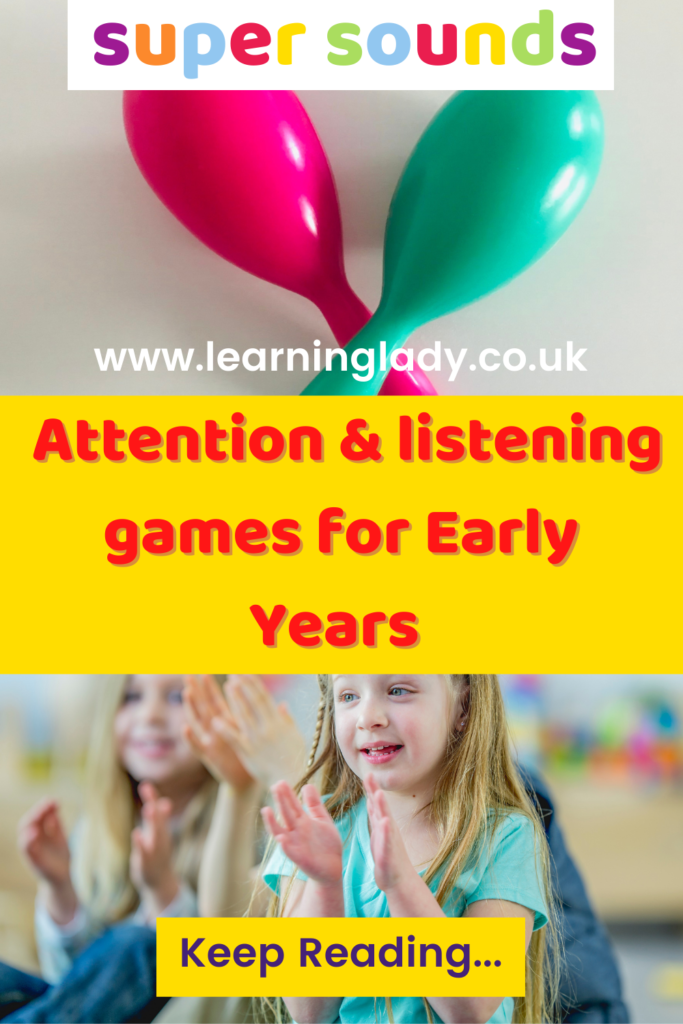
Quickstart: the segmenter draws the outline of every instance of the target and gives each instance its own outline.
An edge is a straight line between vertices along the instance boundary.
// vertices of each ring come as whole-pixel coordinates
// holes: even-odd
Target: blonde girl
[[[280,819],[268,807],[262,812],[268,829],[280,847],[264,868],[264,882],[277,894],[272,913],[310,917],[354,916],[436,917],[440,916],[521,917],[525,920],[527,953],[526,995],[525,999],[448,997],[396,998],[386,1001],[352,997],[288,998],[284,1001],[293,1019],[301,1024],[338,1021],[342,1024],[369,1024],[377,1019],[404,1022],[542,1022],[552,1018],[557,957],[547,958],[551,905],[547,843],[510,754],[503,704],[497,678],[491,675],[342,675],[319,677],[322,697],[314,754],[322,737],[322,749],[300,784],[306,811],[286,781],[272,787]],[[324,803],[310,780],[318,776]]]
[[[36,919],[36,934],[44,979],[54,984],[67,973],[76,957],[106,928],[127,919],[140,925],[152,925],[158,915],[191,916],[197,913],[196,889],[203,845],[211,820],[218,785],[189,745],[184,734],[186,723],[182,701],[183,677],[178,675],[135,675],[101,683],[88,760],[85,811],[69,846],[56,802],[46,799],[26,815],[19,827],[19,845],[39,880]]]

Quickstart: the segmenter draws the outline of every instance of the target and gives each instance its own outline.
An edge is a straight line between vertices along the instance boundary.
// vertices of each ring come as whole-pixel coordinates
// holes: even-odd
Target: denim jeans
[[[156,997],[156,936],[154,930],[133,925],[122,924],[110,928],[78,956],[69,972],[58,984],[51,986],[41,979],[0,963],[0,1016],[7,1022],[33,1022],[37,1024],[117,1024],[152,1021],[168,1000]]]

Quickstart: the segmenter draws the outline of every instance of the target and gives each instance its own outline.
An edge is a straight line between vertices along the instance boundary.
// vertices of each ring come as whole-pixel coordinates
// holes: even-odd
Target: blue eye
[[[176,689],[178,690],[173,690],[168,693],[168,702],[171,704],[182,704],[182,697],[183,689]]]
[[[345,693],[339,696],[340,702],[349,703],[357,699],[357,695],[350,693]]]
[[[141,694],[137,692],[131,691],[127,691],[123,697],[122,703],[126,704],[138,701],[141,699]]]
[[[396,687],[392,687],[389,693],[394,696],[405,694],[410,692],[406,688],[397,686]]]

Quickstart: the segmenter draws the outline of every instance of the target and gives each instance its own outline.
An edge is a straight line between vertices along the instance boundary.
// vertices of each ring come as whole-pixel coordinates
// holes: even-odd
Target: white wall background
[[[208,251],[178,224],[151,193],[132,162],[122,130],[120,94],[66,92],[66,0],[3,0],[0,11],[3,56],[0,62],[0,394],[120,393],[298,393],[306,380],[295,373],[233,373],[99,372],[93,347],[201,347],[209,337],[222,347],[311,346],[315,337],[331,345],[331,335],[318,311],[303,299],[248,276]],[[411,341],[417,347],[439,340],[475,355],[484,347],[553,348],[570,340],[587,350],[587,373],[463,372],[454,383],[436,382],[442,393],[674,394],[680,391],[681,368],[679,317],[683,143],[680,128],[679,47],[683,32],[683,6],[676,0],[618,0],[615,93],[601,93],[607,128],[607,153],[596,189],[576,224],[546,257],[510,285],[468,308],[425,327]],[[328,152],[340,190],[350,282],[373,309],[380,293],[382,231],[392,190],[416,139],[448,94],[429,92],[321,92],[301,94]]]

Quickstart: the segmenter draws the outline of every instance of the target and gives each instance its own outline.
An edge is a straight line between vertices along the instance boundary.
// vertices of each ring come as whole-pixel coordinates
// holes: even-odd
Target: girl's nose
[[[148,695],[147,699],[142,702],[141,708],[142,716],[145,722],[149,724],[155,724],[164,723],[166,719],[167,707],[162,694],[155,692]]]
[[[381,702],[375,700],[371,698],[366,698],[361,704],[357,721],[357,727],[360,729],[370,730],[376,728],[385,728],[388,724],[388,718]]]

